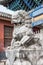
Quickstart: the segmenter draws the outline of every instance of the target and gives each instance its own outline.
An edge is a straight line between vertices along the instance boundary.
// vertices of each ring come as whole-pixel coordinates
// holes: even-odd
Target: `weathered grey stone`
[[[29,16],[27,12],[20,10],[16,16],[14,17],[14,20],[12,20],[13,21],[13,23],[16,23],[17,25],[14,25],[14,30],[13,30],[13,38],[12,37],[11,48],[6,50],[6,56],[7,56],[8,60],[7,62],[6,65],[39,65],[39,64],[42,65],[43,64],[43,61],[42,60],[43,60],[43,44],[42,43],[43,43],[43,37],[42,38],[40,34],[43,34],[41,33],[38,35],[38,34],[34,34],[32,30],[31,22],[28,16]],[[28,22],[27,19],[28,19]],[[16,17],[17,16],[17,17]],[[26,21],[27,21],[27,22]],[[19,22],[19,23],[18,22]],[[20,23],[21,22],[21,23]],[[8,64],[7,64],[8,63]]]

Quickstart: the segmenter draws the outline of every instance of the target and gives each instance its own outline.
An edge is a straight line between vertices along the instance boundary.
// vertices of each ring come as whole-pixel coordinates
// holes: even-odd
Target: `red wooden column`
[[[4,50],[4,26],[1,20],[0,21],[0,51]]]

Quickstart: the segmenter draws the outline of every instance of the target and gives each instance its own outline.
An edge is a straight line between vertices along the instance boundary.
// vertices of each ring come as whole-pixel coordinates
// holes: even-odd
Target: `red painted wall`
[[[4,49],[4,27],[5,25],[9,26],[13,26],[10,21],[2,20],[0,18],[0,51],[3,51]]]

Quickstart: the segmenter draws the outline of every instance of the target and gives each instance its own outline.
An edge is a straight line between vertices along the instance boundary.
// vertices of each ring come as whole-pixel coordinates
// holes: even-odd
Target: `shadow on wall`
[[[0,61],[6,59],[7,59],[5,53],[5,51],[1,52],[0,53]]]

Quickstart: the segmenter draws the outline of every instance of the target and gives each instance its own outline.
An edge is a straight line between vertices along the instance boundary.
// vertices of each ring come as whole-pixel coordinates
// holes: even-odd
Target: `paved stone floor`
[[[0,62],[0,65],[4,65],[4,63],[2,62]]]

